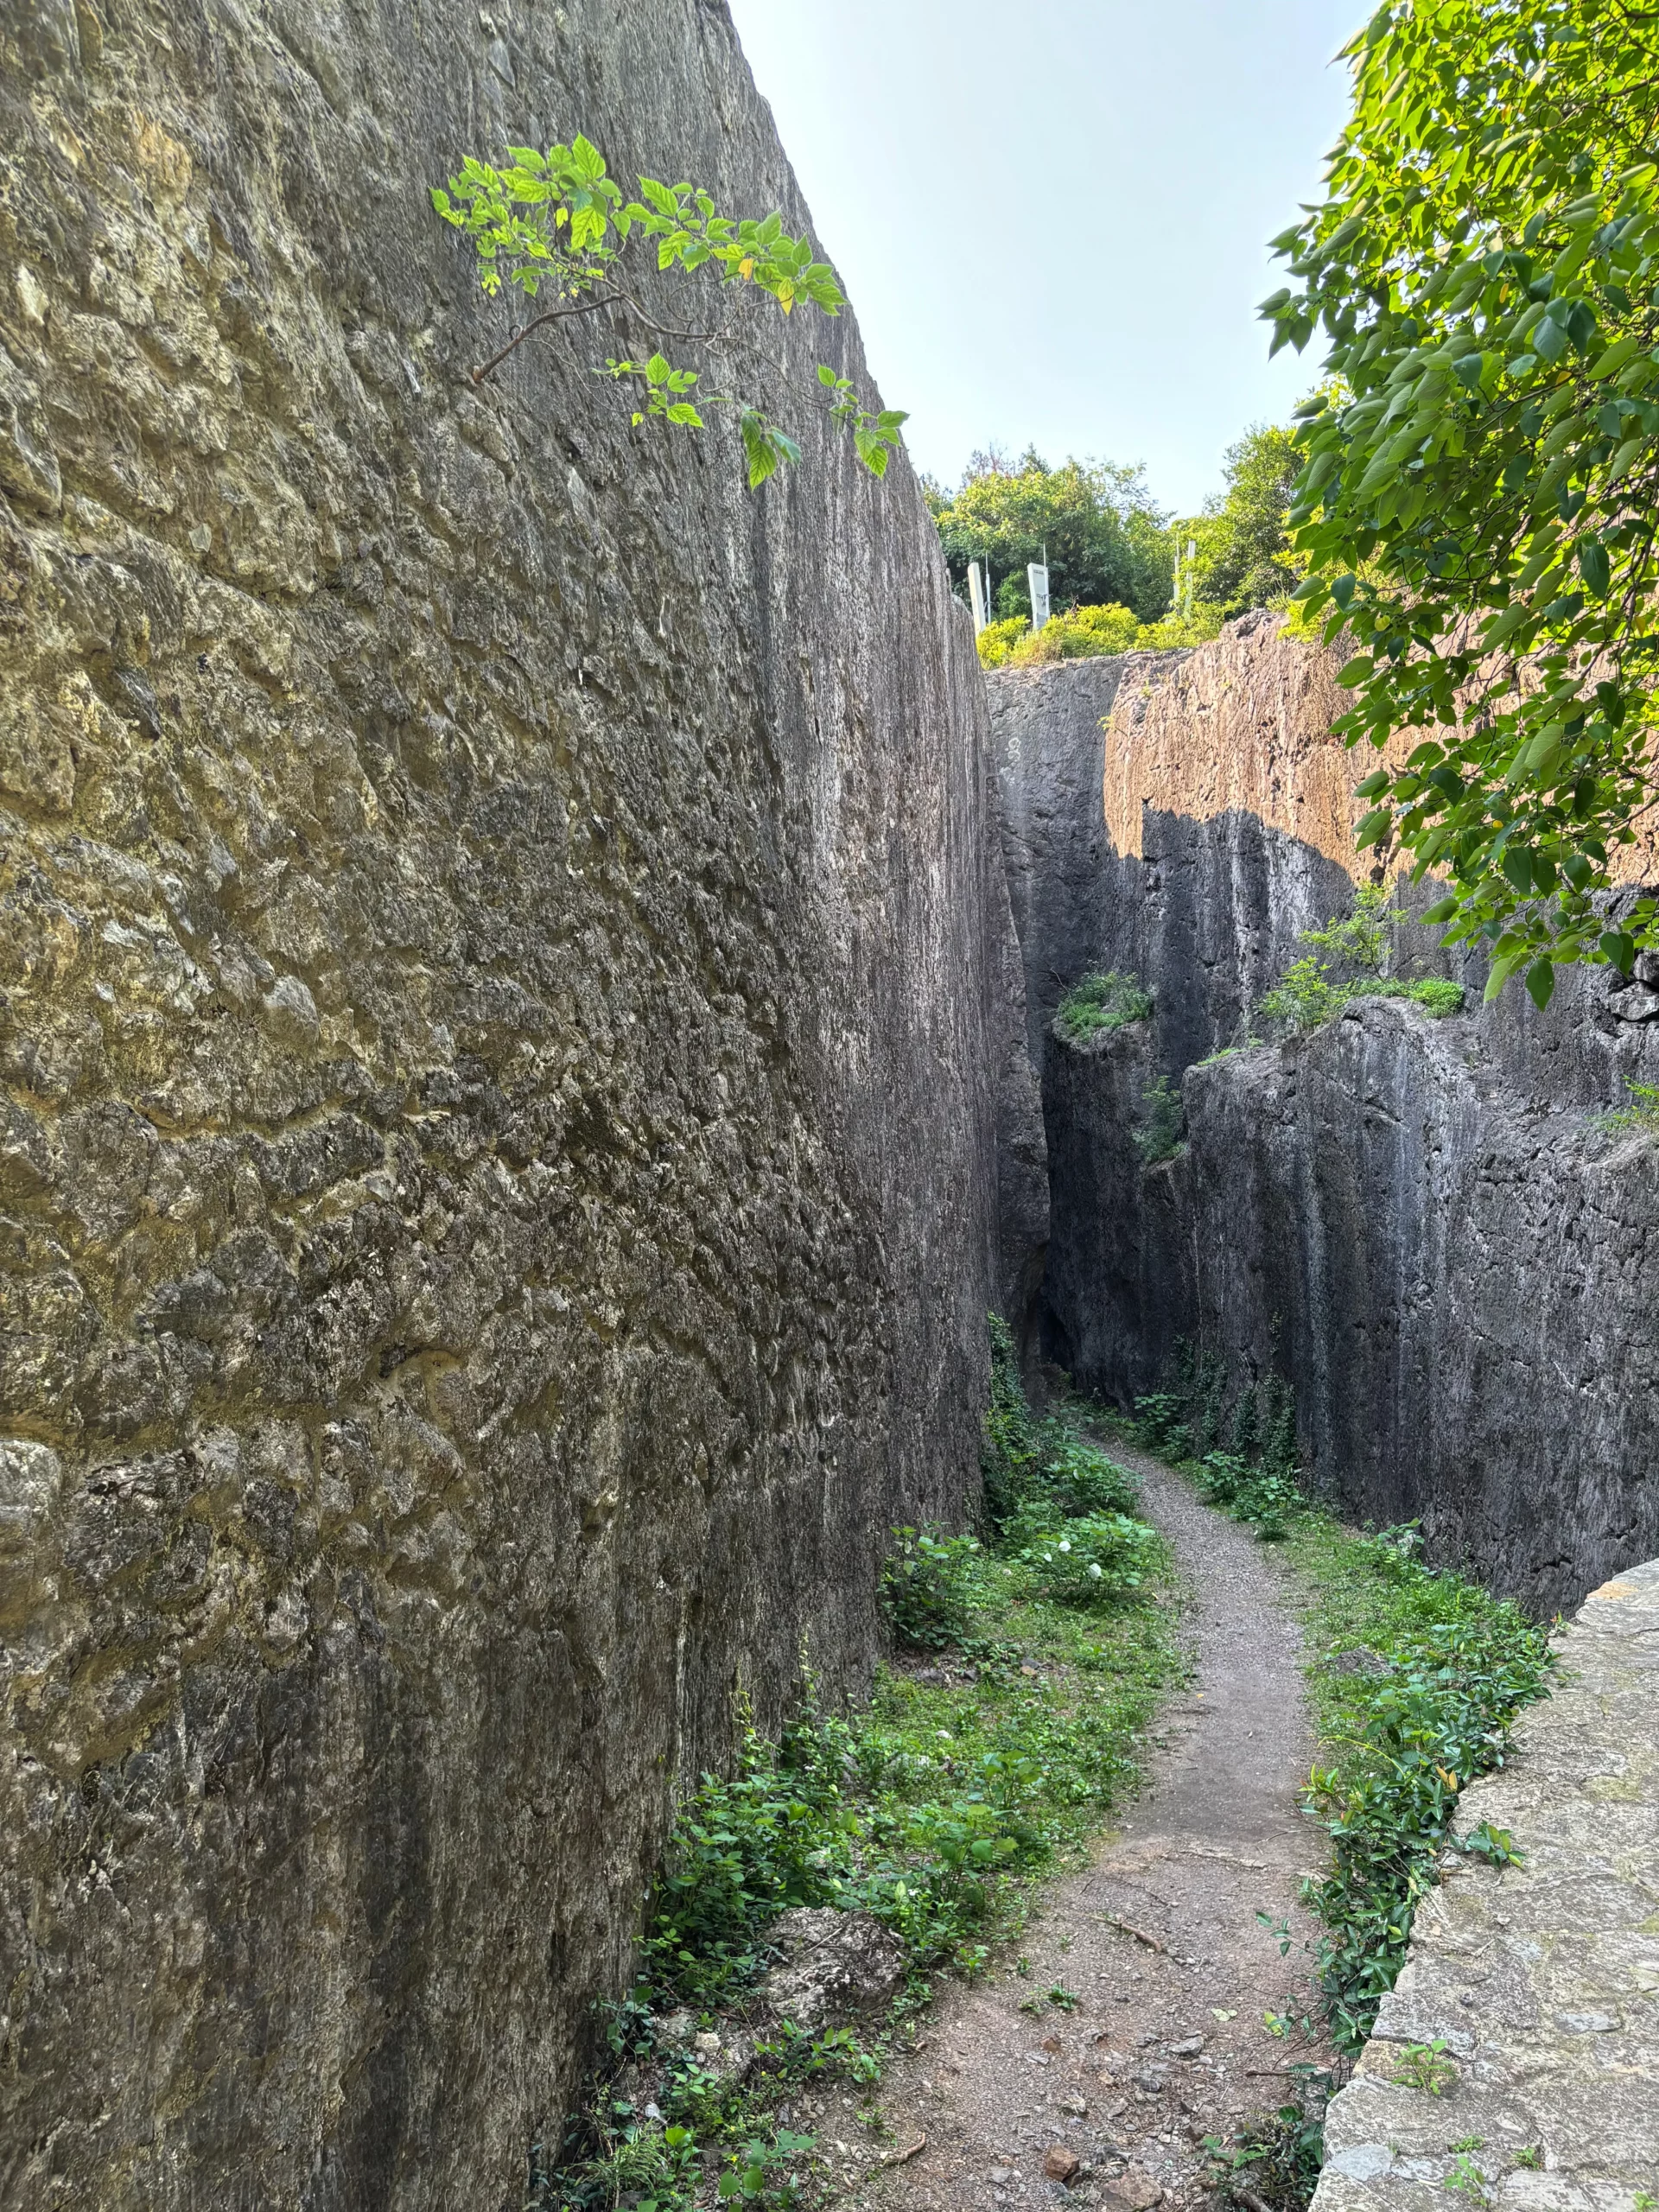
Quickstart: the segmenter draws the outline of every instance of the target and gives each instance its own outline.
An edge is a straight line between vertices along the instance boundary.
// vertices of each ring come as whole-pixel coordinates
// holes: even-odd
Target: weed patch
[[[1414,1529],[1356,1536],[1322,1514],[1306,1516],[1292,1534],[1290,1553],[1311,1589],[1306,1615],[1316,1655],[1309,1671],[1323,1761],[1311,1775],[1306,1803],[1332,1838],[1332,1870],[1305,1893],[1325,1927],[1318,1967],[1332,2029],[1339,2046],[1357,2049],[1403,1963],[1415,1903],[1430,1886],[1462,1788],[1504,1763],[1511,1720],[1526,1704],[1548,1693],[1549,1659],[1546,1629],[1469,1580],[1421,1563]],[[1467,1848],[1498,1861],[1514,1854],[1504,1833],[1484,1827],[1468,1839]]]
[[[1302,1610],[1313,1656],[1308,1671],[1320,1753],[1303,1802],[1331,1838],[1330,1871],[1306,1885],[1302,1897],[1323,1924],[1317,1969],[1331,2031],[1339,2050],[1357,2050],[1403,1964],[1414,1910],[1435,1878],[1461,1789],[1504,1762],[1512,1719],[1527,1703],[1548,1693],[1549,1659],[1546,1630],[1463,1575],[1424,1566],[1414,1528],[1362,1535],[1344,1529],[1306,1495],[1295,1465],[1294,1407],[1287,1387],[1270,1381],[1236,1394],[1230,1414],[1224,1366],[1178,1346],[1166,1389],[1138,1401],[1132,1427],[1141,1442],[1185,1468],[1211,1501],[1284,1548],[1303,1590]],[[1516,1856],[1510,1837],[1484,1823],[1461,1840],[1464,1851],[1499,1865]],[[1230,1424],[1230,1449],[1217,1441]]]
[[[1179,1148],[1182,1116],[1182,1096],[1166,1076],[1160,1076],[1142,1089],[1142,1118],[1131,1132],[1132,1141],[1143,1165],[1149,1166],[1173,1158]]]
[[[1300,2094],[1273,2112],[1255,2114],[1225,2140],[1205,2136],[1206,2177],[1214,2200],[1250,2212],[1300,2212],[1309,2202],[1323,2165],[1325,2114],[1333,2081],[1326,2069],[1304,2064],[1291,2069]]]
[[[1055,1033],[1068,1042],[1083,1043],[1103,1033],[1114,1032],[1149,1018],[1153,1011],[1153,999],[1135,976],[1113,970],[1090,973],[1065,992],[1059,1002],[1053,1021]]]
[[[1630,1103],[1591,1116],[1591,1127],[1599,1134],[1610,1139],[1632,1135],[1659,1138],[1659,1085],[1645,1084],[1627,1079],[1625,1086]]]
[[[1065,1421],[1036,1419],[1025,1399],[1008,1332],[993,1324],[993,1395],[984,1429],[985,1541],[927,1529],[895,1529],[882,1595],[900,1662],[880,1673],[868,1708],[844,1716],[822,1711],[807,1679],[800,1713],[775,1742],[747,1726],[731,1775],[709,1776],[680,1807],[643,1942],[639,1986],[611,2015],[607,2056],[557,2158],[531,2188],[537,2212],[577,2212],[633,2204],[679,2212],[728,2200],[774,2209],[813,2201],[816,2146],[791,2124],[814,2077],[874,2082],[894,2027],[925,2002],[933,1971],[982,1972],[994,1943],[1020,1926],[1037,1877],[1072,1854],[1136,1776],[1137,1745],[1163,1688],[1184,1677],[1185,1665],[1166,1603],[1170,1563],[1160,1538],[1136,1516],[1134,1480]],[[909,1979],[896,2015],[864,2040],[842,2027],[815,2036],[769,2015],[759,1986],[777,1953],[772,1933],[779,1914],[799,1906],[868,1914],[899,1940]],[[734,2031],[746,2055],[741,2077],[698,2048]],[[1045,2001],[1063,2008],[1076,1998],[1058,1985]],[[905,1652],[950,1662],[916,1668]]]

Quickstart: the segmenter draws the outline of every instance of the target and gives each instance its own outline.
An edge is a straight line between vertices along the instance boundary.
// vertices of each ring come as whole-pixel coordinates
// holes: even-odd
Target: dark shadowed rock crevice
[[[1300,950],[1298,931],[1346,910],[1361,867],[1351,840],[1360,763],[1329,734],[1338,699],[1323,658],[1255,617],[1189,655],[1065,665],[990,680],[1007,853],[1027,974],[1029,1032],[1042,1077],[1052,1210],[1044,1282],[1027,1335],[1084,1385],[1122,1404],[1157,1386],[1179,1340],[1226,1367],[1232,1391],[1272,1374],[1295,1384],[1301,1450],[1322,1490],[1356,1518],[1421,1519],[1436,1557],[1468,1561],[1484,1580],[1549,1608],[1659,1548],[1659,1376],[1652,1362],[1656,1149],[1641,1137],[1609,1142],[1593,1116],[1659,1072],[1645,980],[1620,989],[1605,971],[1567,972],[1544,1014],[1517,989],[1481,1009],[1482,970],[1439,950],[1433,934],[1408,922],[1394,931],[1396,966],[1464,980],[1471,1011],[1440,1023],[1401,1001],[1362,1001],[1303,1041],[1251,1047],[1249,1011]],[[1051,1016],[1062,988],[1096,966],[1134,970],[1154,995],[1154,1018],[1079,1047],[1054,1036]],[[1185,1145],[1175,1160],[1148,1166],[1132,1141],[1158,1077],[1181,1084]]]

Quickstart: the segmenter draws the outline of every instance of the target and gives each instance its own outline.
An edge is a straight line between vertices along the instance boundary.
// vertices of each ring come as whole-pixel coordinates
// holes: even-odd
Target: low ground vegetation
[[[799,1713],[775,1743],[746,1726],[734,1773],[709,1777],[680,1808],[642,1946],[640,1980],[626,2002],[609,2012],[591,2093],[564,2139],[533,2162],[531,2202],[538,2212],[685,2212],[729,2200],[774,2209],[816,2202],[817,2161],[813,2138],[787,2122],[817,2083],[850,2081],[874,2091],[885,2052],[927,1999],[935,1972],[982,1973],[995,1943],[1020,1925],[1037,1878],[1071,1855],[1135,1777],[1138,1743],[1162,1690],[1183,1678],[1168,1556],[1160,1537],[1137,1516],[1135,1482],[1070,1421],[1035,1418],[1020,1387],[1012,1343],[998,1322],[984,1444],[985,1518],[979,1535],[896,1529],[882,1591],[896,1654],[866,1711],[826,1713],[804,1675]],[[869,1915],[902,1946],[906,1981],[893,2009],[868,2026],[811,2034],[771,2016],[760,1994],[779,1915],[798,1906]],[[744,2048],[741,2074],[696,2040]]]
[[[1300,1586],[1312,1654],[1309,1675],[1321,1756],[1310,1777],[1304,1806],[1331,1838],[1330,1868],[1303,1891],[1324,1929],[1316,1964],[1330,2031],[1339,2050],[1357,2050],[1403,1963],[1414,1910],[1435,1877],[1463,1787],[1505,1762],[1510,1724],[1525,1705],[1548,1692],[1548,1630],[1460,1573],[1425,1565],[1414,1526],[1356,1535],[1311,1497],[1296,1466],[1294,1401],[1287,1386],[1270,1376],[1230,1394],[1224,1363],[1180,1350],[1166,1389],[1138,1400],[1132,1429],[1141,1444],[1185,1466],[1212,1501],[1285,1549]],[[1484,1825],[1465,1839],[1462,1848],[1500,1863],[1513,1853],[1509,1837]]]

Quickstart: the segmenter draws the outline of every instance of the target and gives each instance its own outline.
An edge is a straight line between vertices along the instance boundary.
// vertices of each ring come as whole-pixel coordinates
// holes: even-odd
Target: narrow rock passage
[[[1288,2064],[1321,2053],[1272,2035],[1263,2013],[1313,2012],[1297,1884],[1319,1859],[1319,1837],[1296,1808],[1314,1749],[1282,1567],[1273,1548],[1203,1503],[1171,1470],[1112,1439],[1107,1447],[1141,1480],[1145,1511],[1169,1536],[1193,1596],[1194,1684],[1163,1709],[1145,1789],[1084,1870],[1053,1889],[1022,1942],[1027,1972],[998,1970],[982,1986],[947,1991],[916,2053],[891,2069],[882,2092],[887,2165],[870,2171],[871,2145],[848,2104],[819,2120],[820,2140],[847,2180],[845,2202],[927,2212],[1063,2202],[1096,2203],[1128,2212],[1191,2196],[1205,2164],[1201,2138],[1287,2100]],[[1078,1995],[1074,2008],[1019,2009],[1058,1985]],[[1257,1911],[1291,1923],[1295,1938],[1287,1958]]]

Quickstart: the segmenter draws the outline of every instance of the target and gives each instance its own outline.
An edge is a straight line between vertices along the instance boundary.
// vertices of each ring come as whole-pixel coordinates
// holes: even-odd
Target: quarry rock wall
[[[1416,1905],[1408,1957],[1351,2079],[1329,2106],[1315,2212],[1420,2212],[1451,2192],[1478,2196],[1506,2212],[1541,2212],[1567,2202],[1635,2206],[1649,2192],[1659,2152],[1659,2101],[1653,2095],[1655,2036],[1659,2025],[1659,1933],[1653,1916],[1653,1840],[1659,1825],[1659,1765],[1653,1725],[1659,1684],[1659,1560],[1649,1560],[1599,1586],[1556,1637],[1552,1694],[1521,1713],[1503,1768],[1468,1786],[1459,1801],[1453,1838],[1464,1843],[1484,1824],[1513,1838],[1514,1861],[1497,1867],[1449,1847],[1441,1854],[1439,1882]],[[1443,2057],[1433,2090],[1414,2082],[1407,2051],[1427,2044]]]
[[[1358,872],[1351,788],[1367,767],[1329,734],[1338,699],[1329,659],[1255,616],[1191,654],[1066,664],[990,679],[1013,898],[1026,963],[1029,1032],[1041,1067],[1052,1211],[1043,1288],[1027,1333],[1082,1384],[1122,1403],[1159,1386],[1179,1341],[1226,1367],[1230,1393],[1272,1374],[1295,1384],[1302,1453],[1320,1488],[1357,1518],[1421,1519],[1432,1551],[1543,1607],[1573,1603],[1605,1577],[1659,1550],[1659,1367],[1653,1352],[1656,1151],[1643,1139],[1599,1135],[1595,1116],[1659,1075],[1659,991],[1597,971],[1564,974],[1546,1014],[1516,989],[1482,1008],[1483,973],[1408,919],[1393,931],[1396,971],[1455,975],[1471,1010],[1440,1022],[1401,1001],[1362,1001],[1302,1041],[1253,1046],[1250,1011],[1300,950],[1297,931],[1346,911]],[[1092,967],[1136,972],[1154,994],[1153,1019],[1075,1047],[1052,1033],[1060,991]],[[1185,1143],[1176,1158],[1148,1167],[1132,1141],[1160,1076],[1181,1085]],[[1402,887],[1406,909],[1434,894]]]
[[[482,387],[467,372],[512,327],[425,195],[466,155],[587,131],[620,172],[696,177],[737,211],[808,218],[719,0],[499,0],[485,14],[448,0],[0,0],[0,2203],[26,2208],[518,2206],[532,2140],[557,2124],[577,2073],[588,2000],[621,1986],[675,1786],[728,1754],[740,1690],[770,1726],[797,1694],[803,1646],[830,1699],[865,1681],[876,1649],[875,1572],[890,1522],[963,1517],[975,1491],[987,1305],[1028,1291],[1046,1224],[1042,1135],[991,805],[987,723],[972,643],[907,463],[875,484],[820,416],[814,362],[867,379],[852,319],[767,326],[795,385],[757,392],[802,439],[802,466],[751,496],[727,416],[701,440],[640,426],[594,361],[653,342],[626,315],[542,333]]]

